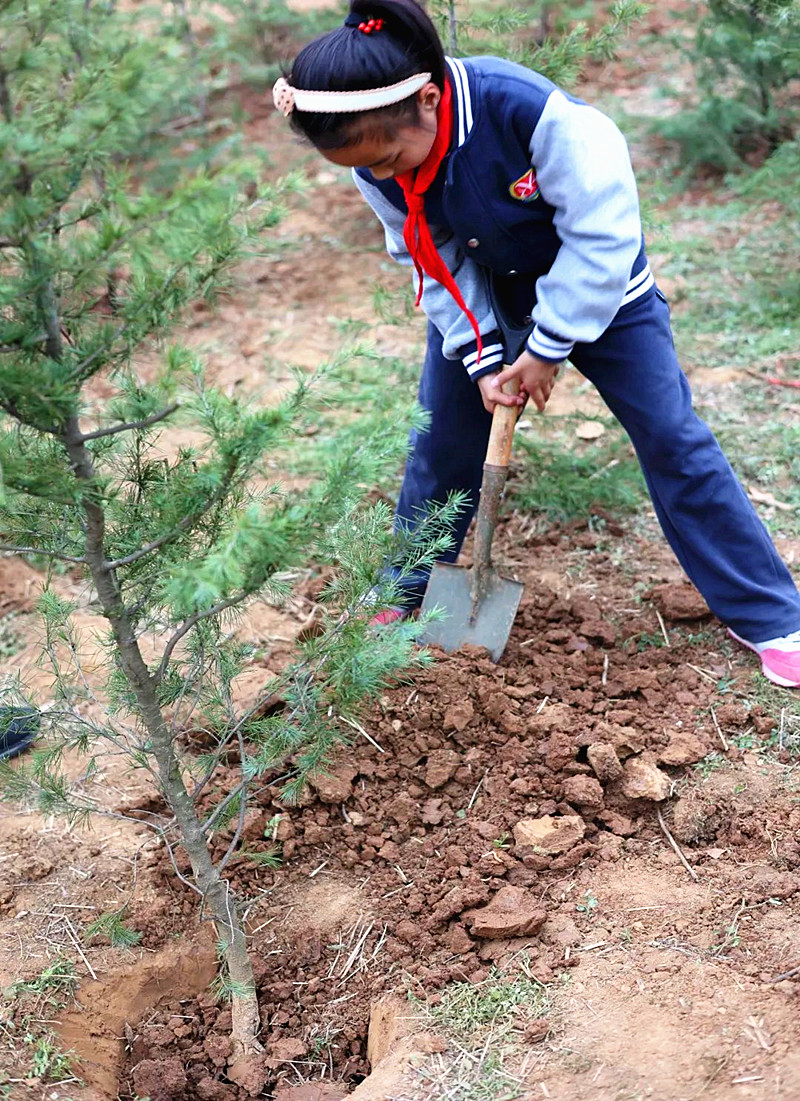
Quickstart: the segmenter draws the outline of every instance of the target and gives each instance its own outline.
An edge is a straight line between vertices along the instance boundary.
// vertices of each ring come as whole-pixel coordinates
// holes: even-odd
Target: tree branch
[[[0,553],[29,554],[40,555],[57,559],[74,564],[86,564],[86,559],[82,557],[75,557],[66,555],[56,551],[49,550],[32,547],[16,546],[4,544],[0,544]]]
[[[223,498],[230,487],[236,470],[236,465],[233,461],[227,471],[220,486],[205,502],[198,510],[187,516],[168,532],[128,555],[107,563],[107,568],[111,570],[134,563],[172,540],[185,531],[189,529]]]
[[[166,671],[171,655],[179,641],[198,623],[242,602],[249,596],[250,592],[242,592],[234,597],[221,601],[202,612],[198,612],[188,618],[170,639],[165,648],[159,668],[155,675],[154,680],[156,684],[160,683]]]
[[[180,403],[176,402],[170,406],[155,414],[137,421],[128,422],[84,434],[81,438],[83,442],[106,437],[127,431],[148,427],[165,419],[180,407]]]
[[[223,870],[236,850],[244,827],[247,804],[248,781],[245,771],[245,749],[243,735],[238,731],[238,741],[241,765],[245,778],[242,782],[241,796],[237,828],[227,849],[218,866],[219,870]]]

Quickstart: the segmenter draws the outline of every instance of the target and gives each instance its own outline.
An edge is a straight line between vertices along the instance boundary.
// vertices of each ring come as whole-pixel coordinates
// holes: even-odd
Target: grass
[[[77,989],[78,981],[73,962],[60,956],[36,977],[29,980],[18,980],[6,991],[6,995],[13,999],[26,998],[33,999],[37,1012],[44,1006],[59,1008],[64,1006]]]
[[[13,1016],[3,1021],[2,1026],[5,1041],[14,1051],[28,1078],[51,1082],[74,1080],[74,1053],[62,1051],[58,1039],[49,1028],[42,1027],[42,1019],[66,1005],[77,989],[78,982],[73,961],[59,957],[35,977],[28,980],[19,980],[5,991],[5,998],[11,1002]]]
[[[615,421],[608,421],[606,433],[600,442],[575,440],[573,426],[586,418],[569,415],[538,420],[532,430],[520,431],[515,438],[515,457],[521,468],[511,485],[512,502],[519,509],[545,515],[556,522],[581,517],[590,517],[597,508],[619,513],[634,512],[645,498],[644,480],[626,437]]]
[[[410,996],[419,1016],[451,1042],[446,1059],[430,1059],[416,1070],[422,1085],[431,1092],[428,1096],[445,1096],[456,1101],[513,1101],[524,1093],[524,1064],[531,1045],[523,1039],[525,1028],[548,1016],[551,1010],[549,989],[528,973],[527,959],[524,953],[519,956],[519,971],[512,975],[494,968],[488,978],[479,983],[464,982],[451,984],[443,989],[435,1005]]]

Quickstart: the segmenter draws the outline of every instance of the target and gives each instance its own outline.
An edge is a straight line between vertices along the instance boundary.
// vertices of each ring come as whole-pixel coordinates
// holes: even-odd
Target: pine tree
[[[692,167],[714,167],[726,170],[742,168],[749,154],[763,159],[791,136],[797,124],[797,112],[786,88],[800,75],[800,2],[796,0],[710,0],[691,14],[697,26],[683,49],[694,66],[698,97],[697,106],[658,124],[658,131],[679,143],[683,162]]]
[[[570,4],[557,4],[552,0],[545,0],[523,7],[512,4],[493,5],[485,8],[462,0],[432,0],[431,11],[437,21],[446,50],[453,54],[493,53],[537,70],[558,84],[572,87],[587,63],[613,57],[626,33],[648,8],[641,0],[613,0],[602,23],[594,29],[577,13],[572,17]],[[585,3],[574,6],[585,9]]]
[[[69,605],[51,586],[41,597],[46,651],[57,675],[58,700],[46,716],[47,740],[27,768],[5,768],[0,777],[8,797],[36,798],[41,809],[78,818],[104,811],[83,792],[72,790],[60,765],[66,748],[92,755],[101,738],[151,776],[170,812],[151,820],[179,875],[176,849],[187,854],[193,888],[216,927],[223,964],[221,987],[232,1000],[233,1066],[257,1052],[260,1023],[252,969],[236,900],[223,873],[241,837],[249,792],[259,779],[282,769],[289,802],[355,728],[361,707],[398,671],[427,658],[413,652],[415,624],[372,637],[367,626],[373,607],[397,599],[393,584],[381,581],[381,562],[390,553],[403,572],[441,554],[459,501],[432,512],[403,544],[392,536],[389,509],[362,507],[363,490],[399,458],[396,433],[349,433],[304,493],[254,488],[267,473],[265,460],[291,433],[309,399],[307,377],[279,405],[266,408],[208,385],[198,356],[166,338],[188,301],[224,290],[226,274],[253,239],[281,217],[280,190],[259,185],[253,165],[208,154],[199,170],[166,169],[170,118],[203,98],[191,40],[155,22],[145,28],[114,5],[77,0],[10,0],[3,5],[0,44],[0,389],[1,548],[61,564],[90,582],[94,608],[108,623],[104,720],[93,721],[69,703],[74,691],[95,692],[83,674]],[[326,596],[331,611],[290,668],[244,713],[233,702],[232,682],[248,658],[226,619],[256,594],[284,595],[289,573],[314,556],[337,567]],[[214,732],[211,752],[192,760],[181,748],[178,735],[194,713]],[[193,426],[198,442],[167,458],[158,437],[174,425]],[[217,765],[233,751],[242,771],[232,789],[216,789]],[[227,853],[215,864],[208,835],[230,822],[233,834]],[[164,361],[154,378],[142,373],[136,353],[159,345]],[[146,659],[140,641],[145,633],[160,640],[159,653]],[[115,914],[99,930],[119,932],[121,915]],[[113,398],[96,400],[98,380]]]

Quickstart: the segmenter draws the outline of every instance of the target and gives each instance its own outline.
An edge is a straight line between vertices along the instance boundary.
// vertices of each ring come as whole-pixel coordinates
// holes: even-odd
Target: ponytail
[[[349,13],[343,25],[313,41],[300,51],[286,77],[294,88],[318,91],[359,91],[392,85],[422,72],[430,72],[432,82],[444,89],[445,65],[442,43],[430,18],[416,0],[351,0]],[[361,140],[363,124],[379,124],[385,128],[400,120],[417,121],[416,94],[396,104],[367,111],[339,113],[292,111],[292,127],[320,149],[338,149]],[[363,34],[358,25],[370,19],[383,21],[379,33]]]

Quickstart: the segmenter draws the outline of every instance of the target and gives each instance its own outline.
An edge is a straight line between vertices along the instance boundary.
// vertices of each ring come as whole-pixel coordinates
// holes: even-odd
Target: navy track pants
[[[708,426],[693,411],[689,385],[676,357],[666,301],[657,290],[624,308],[597,342],[576,345],[570,358],[579,371],[593,383],[634,444],[660,524],[678,560],[713,612],[739,635],[755,643],[800,630],[800,593]],[[458,520],[454,547],[442,560],[455,562],[477,502],[491,419],[483,407],[480,392],[459,361],[444,358],[439,332],[429,323],[427,352],[419,389],[419,402],[431,414],[428,432],[414,432],[397,508],[397,523],[412,525],[427,501],[443,502],[451,490],[467,490],[473,506]],[[422,573],[406,581],[408,604],[420,604],[428,578]]]

